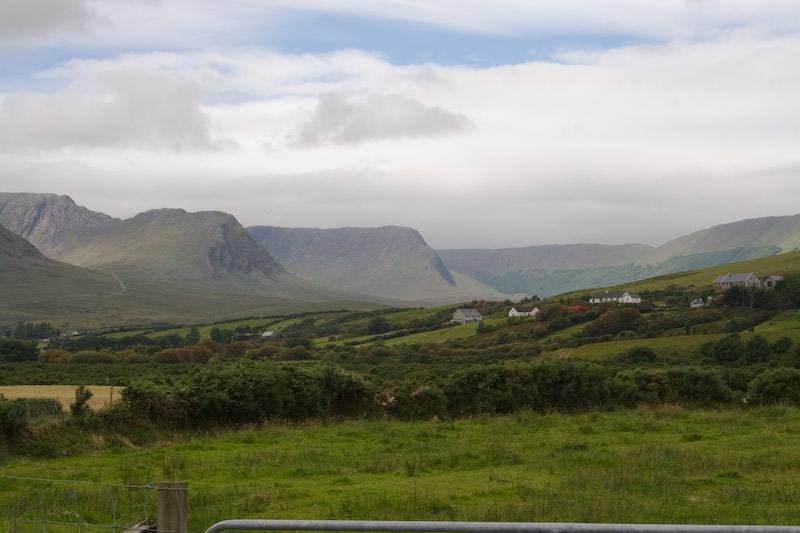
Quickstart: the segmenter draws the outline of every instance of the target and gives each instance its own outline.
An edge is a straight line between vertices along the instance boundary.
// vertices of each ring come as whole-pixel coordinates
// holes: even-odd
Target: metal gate
[[[800,526],[728,525],[692,525],[644,524],[570,523],[503,522],[395,521],[300,520],[237,519],[221,521],[208,528],[205,533],[219,533],[226,530],[293,531],[342,531],[365,532],[427,533],[800,533]]]

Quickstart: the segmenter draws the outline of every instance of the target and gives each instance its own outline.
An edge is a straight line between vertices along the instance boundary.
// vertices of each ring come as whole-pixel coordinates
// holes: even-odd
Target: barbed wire
[[[0,474],[0,479],[8,479],[30,481],[54,483],[79,484],[98,486],[121,488],[141,489],[152,490],[181,491],[187,491],[187,487],[160,487],[154,482],[149,482],[144,485],[118,484],[107,483],[76,480],[69,480],[51,479],[4,475]]]
[[[108,524],[96,524],[84,522],[64,522],[48,520],[20,519],[5,517],[0,517],[0,521],[7,522],[10,528],[11,523],[51,525],[78,527],[112,529],[124,529],[124,530],[137,528],[137,526],[143,526],[137,531],[151,531],[155,529],[156,525],[155,521],[149,520],[130,525]],[[166,530],[159,530],[159,533],[182,533],[182,532]]]
[[[0,517],[0,520],[10,523],[43,524],[68,526],[89,527],[117,529],[129,529],[138,525],[140,523],[128,525],[96,524],[84,522],[64,522],[48,520],[30,519],[21,519],[5,517]]]

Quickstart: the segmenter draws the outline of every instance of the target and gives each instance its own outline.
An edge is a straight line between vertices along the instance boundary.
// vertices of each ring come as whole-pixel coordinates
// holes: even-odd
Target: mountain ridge
[[[272,226],[253,226],[247,228],[250,235],[291,272],[305,279],[327,286],[385,297],[414,301],[439,301],[449,299],[453,301],[466,299],[504,296],[497,291],[473,281],[459,284],[437,253],[415,229],[398,226],[383,226],[375,228],[348,227],[327,229],[311,228],[284,228]]]

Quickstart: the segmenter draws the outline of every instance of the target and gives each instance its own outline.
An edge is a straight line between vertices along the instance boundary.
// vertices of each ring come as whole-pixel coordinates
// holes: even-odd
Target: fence
[[[98,529],[131,531],[156,531],[160,533],[187,533],[187,483],[177,483],[113,484],[81,480],[51,479],[0,475],[0,529],[5,522],[6,533],[87,533]],[[25,484],[21,490],[5,490],[10,483]],[[13,498],[3,496],[12,493]],[[154,490],[158,495],[152,497]]]

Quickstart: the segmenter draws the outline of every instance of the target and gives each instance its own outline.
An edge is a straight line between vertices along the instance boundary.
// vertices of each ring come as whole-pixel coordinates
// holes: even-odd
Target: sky
[[[415,228],[435,248],[496,248],[579,243],[660,245],[673,238],[715,225],[750,218],[798,214],[800,205],[800,1],[784,0],[169,0],[0,0],[0,192],[61,193],[90,209],[121,218],[162,207],[231,212],[244,226],[332,227],[397,225]]]

